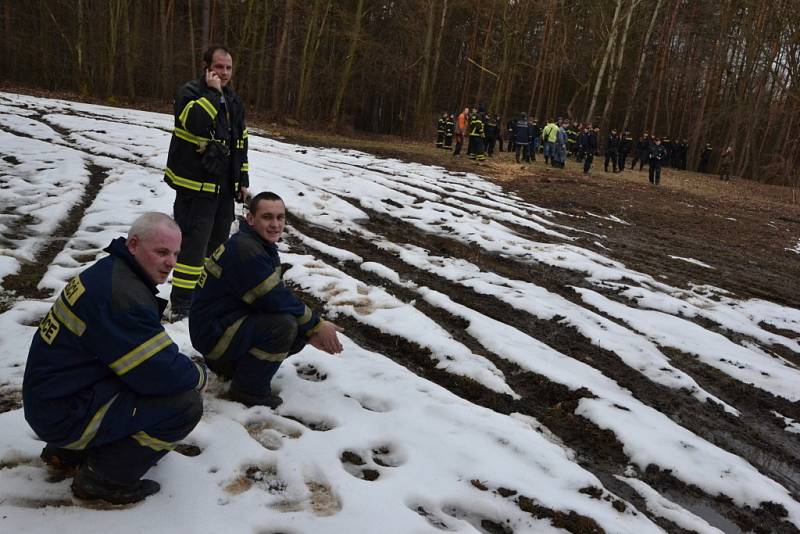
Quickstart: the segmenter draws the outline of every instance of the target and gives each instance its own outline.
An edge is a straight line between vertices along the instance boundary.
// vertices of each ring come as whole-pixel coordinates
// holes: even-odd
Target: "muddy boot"
[[[40,457],[51,469],[61,472],[68,476],[73,476],[81,464],[85,457],[85,451],[79,451],[60,448],[48,443],[41,452]]]
[[[87,465],[83,465],[78,472],[74,479],[71,487],[73,493],[77,498],[90,501],[101,500],[117,505],[132,504],[143,500],[147,497],[156,493],[160,490],[160,486],[157,482],[147,479],[142,479],[130,484],[121,484],[109,480],[90,469]]]

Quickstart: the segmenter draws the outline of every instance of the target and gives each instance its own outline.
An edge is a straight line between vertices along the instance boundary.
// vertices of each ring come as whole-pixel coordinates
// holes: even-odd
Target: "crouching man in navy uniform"
[[[271,393],[270,382],[284,359],[300,350],[308,343],[329,354],[341,353],[342,346],[336,334],[342,329],[330,322],[322,319],[299,299],[282,281],[283,267],[280,262],[277,245],[284,230],[286,213],[284,202],[277,194],[263,191],[250,200],[245,221],[240,221],[240,230],[216,250],[205,264],[194,294],[189,317],[190,334],[193,346],[203,354],[208,367],[223,378],[231,379],[229,397],[248,406],[259,405],[277,407],[281,402],[281,398]]]
[[[41,456],[50,466],[77,471],[71,487],[75,497],[118,504],[135,503],[160,490],[158,482],[140,478],[196,426],[203,414],[201,391],[207,379],[205,368],[181,353],[159,322],[166,302],[156,297],[156,285],[164,283],[175,265],[182,235],[176,223],[164,213],[145,213],[132,224],[127,238],[116,238],[105,250],[110,254],[71,279],[40,324],[30,347],[23,383],[24,416],[38,436],[47,443]]]

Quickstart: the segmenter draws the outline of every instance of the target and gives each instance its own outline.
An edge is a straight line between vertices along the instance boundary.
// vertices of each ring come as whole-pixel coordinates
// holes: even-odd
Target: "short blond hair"
[[[176,222],[168,215],[160,212],[147,212],[137,218],[132,224],[128,232],[127,241],[136,235],[140,240],[149,238],[158,227],[163,227],[180,232],[180,228]]]

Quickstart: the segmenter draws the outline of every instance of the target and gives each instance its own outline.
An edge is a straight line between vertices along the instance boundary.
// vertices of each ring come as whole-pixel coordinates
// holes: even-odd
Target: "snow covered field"
[[[250,133],[251,191],[273,190],[284,198],[291,216],[281,258],[294,266],[286,277],[306,297],[323,302],[325,315],[346,327],[343,354],[334,358],[309,347],[286,361],[273,383],[285,401],[277,410],[244,407],[220,397],[227,386],[212,380],[202,422],[187,439],[186,454],[171,453],[148,475],[163,484],[161,493],[132,508],[109,510],[90,509],[72,500],[68,480],[53,482],[38,458],[42,445],[26,424],[18,404],[0,414],[0,522],[1,532],[214,532],[251,533],[594,532],[796,532],[800,526],[800,406],[799,342],[800,311],[759,300],[739,300],[717,287],[678,288],[584,247],[605,237],[574,228],[568,215],[536,206],[478,176],[342,150],[299,147]],[[68,279],[103,255],[102,249],[144,211],[170,211],[174,193],[161,181],[173,118],[165,115],[0,93],[0,276],[5,282],[41,259],[41,252],[56,240],[60,247],[38,283],[49,298],[15,296],[3,285],[7,308],[0,316],[0,394],[12,400],[20,389],[28,346],[36,324]],[[103,181],[69,236],[56,231],[94,179]],[[192,354],[186,321],[166,327],[185,353]],[[715,268],[692,258],[670,256],[676,260]],[[562,396],[548,404],[544,390]],[[631,224],[612,216],[608,224]]]

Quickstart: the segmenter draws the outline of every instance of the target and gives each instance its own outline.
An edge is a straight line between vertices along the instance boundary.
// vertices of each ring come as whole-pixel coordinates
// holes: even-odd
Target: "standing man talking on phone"
[[[229,237],[231,225],[234,219],[234,200],[241,202],[248,196],[249,172],[247,155],[248,141],[244,107],[239,97],[230,86],[233,73],[233,61],[229,49],[220,45],[212,45],[203,54],[204,72],[200,77],[187,83],[178,90],[174,100],[174,128],[169,150],[164,181],[177,192],[174,204],[174,217],[184,237],[172,278],[170,321],[176,321],[188,316],[192,295],[206,257]]]

